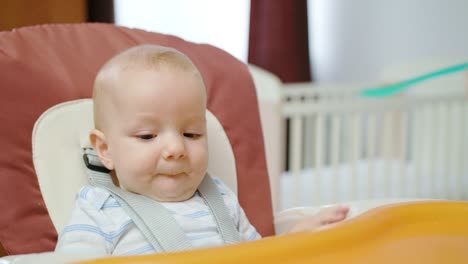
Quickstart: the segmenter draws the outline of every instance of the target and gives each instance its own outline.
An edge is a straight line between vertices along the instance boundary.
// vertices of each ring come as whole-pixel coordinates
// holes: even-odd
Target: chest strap
[[[156,252],[172,252],[192,249],[193,245],[175,219],[165,207],[158,202],[145,196],[125,191],[113,184],[111,177],[99,160],[94,151],[90,149],[86,149],[83,157],[88,168],[89,181],[95,186],[100,187],[110,192],[113,197],[117,200],[123,209],[133,221],[143,234],[148,241],[154,248]],[[229,244],[236,243],[241,241],[240,235],[219,191],[216,185],[208,174],[206,174],[198,190],[211,212],[217,226],[218,231],[224,243]]]

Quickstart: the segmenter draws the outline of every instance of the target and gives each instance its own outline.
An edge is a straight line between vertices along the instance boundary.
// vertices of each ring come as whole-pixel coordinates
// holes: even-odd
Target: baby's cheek
[[[136,157],[128,157],[127,160],[122,163],[121,164],[119,172],[118,170],[117,172],[120,177],[118,178],[124,178],[121,180],[129,181],[133,181],[139,178],[148,173],[147,164],[141,160],[136,159]]]
[[[191,149],[191,153],[190,158],[192,161],[192,165],[196,167],[195,169],[202,172],[206,171],[208,164],[208,150],[206,146],[199,144],[201,145],[196,145]]]
[[[207,170],[208,166],[208,157],[207,152],[203,157],[203,159],[200,159],[199,164],[200,164],[199,167],[199,171],[203,174],[205,174]]]

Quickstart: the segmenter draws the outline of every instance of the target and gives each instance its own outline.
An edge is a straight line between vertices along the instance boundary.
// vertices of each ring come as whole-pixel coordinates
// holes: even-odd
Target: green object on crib
[[[426,74],[391,85],[372,88],[361,91],[361,96],[372,97],[384,97],[389,96],[409,88],[410,86],[415,84],[421,82],[440,76],[446,75],[457,72],[462,71],[468,68],[468,63],[461,64],[449,67],[439,70],[431,72]]]

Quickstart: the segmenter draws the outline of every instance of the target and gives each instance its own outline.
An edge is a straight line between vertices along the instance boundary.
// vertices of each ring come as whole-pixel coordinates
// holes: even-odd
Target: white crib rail
[[[341,85],[318,86],[308,83],[287,85],[283,91],[283,116],[289,120],[289,176],[294,178],[293,189],[286,192],[294,195],[292,206],[327,204],[350,200],[377,198],[435,198],[466,199],[468,182],[468,142],[463,135],[468,135],[468,101],[463,94],[454,94],[441,96],[401,95],[377,99],[361,97],[358,93],[361,88],[373,86],[363,84],[340,86]],[[305,186],[304,177],[313,177],[313,186]],[[348,184],[343,187],[343,180],[346,176]],[[365,166],[365,174],[362,167]]]

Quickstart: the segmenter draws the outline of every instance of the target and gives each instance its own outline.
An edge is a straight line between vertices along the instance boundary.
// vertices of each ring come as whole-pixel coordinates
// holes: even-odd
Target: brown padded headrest
[[[94,76],[103,63],[119,51],[138,44],[150,43],[173,47],[188,55],[198,67],[206,84],[209,110],[214,113],[224,127],[234,151],[238,178],[239,200],[251,222],[263,236],[273,235],[274,231],[273,227],[271,201],[259,113],[254,85],[246,65],[225,52],[210,45],[196,44],[188,42],[176,37],[106,24],[71,24],[67,25],[45,25],[22,28],[6,32],[0,32],[0,81],[2,92],[0,107],[0,145],[2,149],[0,155],[0,243],[8,254],[15,254],[50,251],[54,249],[57,236],[42,198],[32,163],[31,148],[31,136],[34,123],[41,113],[57,103],[83,98],[90,98]]]

